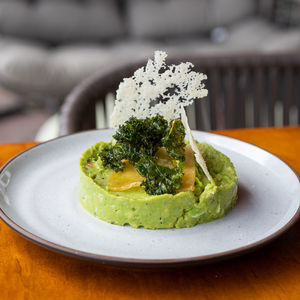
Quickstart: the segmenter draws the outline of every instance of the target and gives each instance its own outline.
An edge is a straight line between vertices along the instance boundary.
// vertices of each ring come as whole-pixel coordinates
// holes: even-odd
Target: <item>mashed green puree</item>
[[[215,181],[215,185],[212,185],[205,176],[201,169],[197,164],[195,187],[194,191],[180,192],[176,194],[150,195],[146,193],[142,187],[134,188],[121,192],[109,191],[106,186],[111,170],[103,167],[99,154],[101,148],[108,144],[103,141],[94,145],[84,152],[80,160],[80,184],[79,197],[81,205],[91,214],[100,219],[113,224],[123,225],[128,224],[133,227],[142,227],[151,229],[192,227],[198,224],[209,222],[224,216],[226,212],[232,208],[236,201],[237,195],[237,177],[234,167],[229,158],[206,143],[197,144],[206,162],[209,171]]]

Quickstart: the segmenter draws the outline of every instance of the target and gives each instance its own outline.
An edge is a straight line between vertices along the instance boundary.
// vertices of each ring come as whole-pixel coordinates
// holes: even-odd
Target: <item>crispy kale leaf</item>
[[[164,146],[171,157],[176,160],[184,161],[185,157],[185,145],[184,140],[185,134],[185,130],[181,121],[182,120],[175,120],[171,122],[169,130],[167,134],[162,140],[162,146]]]
[[[171,194],[175,194],[180,186],[183,175],[183,167],[182,163],[177,164],[174,168],[170,168],[163,166],[158,166],[154,159],[146,156],[142,156],[142,158],[135,165],[135,167],[140,174],[147,179],[140,184],[145,187],[145,191],[149,194],[154,195],[164,194],[167,193]]]
[[[162,116],[159,115],[152,118],[140,119],[134,118],[136,117],[131,117],[125,124],[120,126],[117,132],[113,137],[117,142],[122,143],[133,145],[141,151],[145,151],[148,155],[153,156],[161,145],[161,139],[166,135],[169,126],[168,123]]]
[[[180,120],[174,120],[169,123],[161,116],[159,115],[152,118],[140,119],[132,117],[121,126],[113,137],[115,141],[102,149],[100,156],[103,162],[103,165],[112,169],[117,172],[123,170],[124,166],[123,160],[129,160],[135,167],[140,174],[147,179],[142,184],[148,194],[155,195],[167,193],[175,194],[177,190],[180,186],[183,175],[184,157],[184,138],[185,134],[183,126]],[[173,168],[169,168],[164,166],[159,166],[155,155],[159,147],[165,147],[170,156],[173,158]]]
[[[114,144],[109,144],[101,150],[100,156],[104,166],[112,169],[117,172],[123,170],[125,165],[122,160],[128,160],[132,164],[139,160],[139,149],[137,148],[133,145],[126,143],[120,143],[118,142]]]

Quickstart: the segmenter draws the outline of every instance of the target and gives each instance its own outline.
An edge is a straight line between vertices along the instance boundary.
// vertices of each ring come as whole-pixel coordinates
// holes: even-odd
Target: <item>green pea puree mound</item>
[[[207,165],[208,170],[214,180],[215,184],[210,183],[198,164],[196,164],[196,177],[194,190],[171,194],[151,195],[146,193],[144,188],[141,186],[122,191],[112,191],[107,188],[107,184],[109,176],[112,170],[104,166],[99,154],[103,148],[110,144],[105,142],[99,142],[84,152],[80,160],[80,180],[79,199],[81,204],[89,213],[102,220],[112,224],[123,225],[129,225],[135,228],[142,227],[149,229],[176,228],[192,227],[198,224],[205,223],[221,218],[234,206],[237,196],[237,176],[234,167],[229,158],[206,143],[197,144],[200,151]]]

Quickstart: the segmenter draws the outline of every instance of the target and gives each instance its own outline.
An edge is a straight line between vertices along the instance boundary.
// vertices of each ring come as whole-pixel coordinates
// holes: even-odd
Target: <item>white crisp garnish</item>
[[[180,118],[180,107],[191,105],[195,99],[203,97],[207,95],[207,91],[204,87],[202,80],[207,79],[206,75],[192,71],[193,64],[188,62],[167,66],[165,62],[167,55],[164,51],[155,51],[154,60],[149,59],[147,65],[137,70],[132,77],[124,79],[120,84],[117,92],[114,109],[111,118],[111,125],[114,127],[121,125],[132,116],[142,119],[150,118],[158,114],[162,115],[167,121]]]
[[[207,96],[208,91],[204,87],[202,80],[207,79],[207,75],[190,70],[194,65],[189,62],[167,66],[165,62],[167,55],[164,51],[155,51],[154,60],[149,59],[147,65],[137,70],[132,77],[126,78],[121,82],[117,91],[114,109],[111,118],[111,124],[114,128],[120,126],[132,116],[141,119],[150,118],[160,114],[168,121],[181,118],[187,134],[191,147],[194,151],[196,160],[211,183],[215,184],[208,171],[204,160],[193,138],[184,109],[184,107],[192,104],[194,100]]]
[[[182,105],[181,110],[181,117],[182,123],[186,131],[190,144],[191,147],[195,154],[195,159],[202,169],[205,175],[213,185],[215,185],[214,181],[210,174],[208,170],[205,162],[201,153],[198,148],[196,143],[192,135],[191,129],[190,128],[188,124],[187,117],[184,109]]]

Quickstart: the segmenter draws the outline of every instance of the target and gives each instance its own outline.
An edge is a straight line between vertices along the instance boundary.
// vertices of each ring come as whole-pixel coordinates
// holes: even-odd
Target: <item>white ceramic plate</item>
[[[199,141],[207,142],[230,157],[236,168],[239,180],[239,196],[237,204],[223,219],[191,228],[158,230],[136,229],[126,226],[113,225],[97,219],[85,211],[78,202],[79,168],[78,162],[82,152],[96,142],[111,139],[113,130],[94,130],[59,138],[32,148],[20,154],[5,165],[0,173],[0,217],[15,230],[36,243],[61,252],[106,263],[130,266],[168,266],[201,263],[242,253],[264,244],[288,229],[299,217],[300,189],[299,180],[293,170],[277,157],[253,145],[234,139],[214,134],[194,131],[194,137]]]

